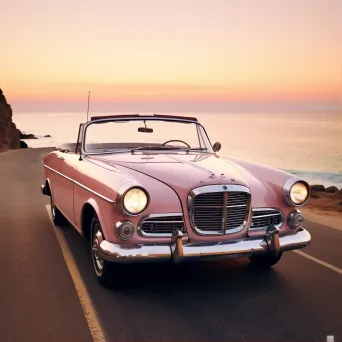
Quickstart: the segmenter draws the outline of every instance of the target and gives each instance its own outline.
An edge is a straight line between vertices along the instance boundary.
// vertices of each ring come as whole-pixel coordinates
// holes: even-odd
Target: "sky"
[[[1,46],[0,61],[0,86],[15,111],[82,111],[86,106],[88,91],[91,90],[91,107],[96,111],[116,109],[152,110],[215,110],[259,106],[278,103],[284,106],[307,106],[311,108],[340,108],[342,97],[342,0],[103,0],[97,1],[81,0],[61,0],[57,1],[37,0],[1,0],[0,23]]]

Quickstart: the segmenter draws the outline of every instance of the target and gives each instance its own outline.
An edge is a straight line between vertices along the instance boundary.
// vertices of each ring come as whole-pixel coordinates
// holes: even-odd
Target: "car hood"
[[[196,154],[166,154],[137,154],[133,155],[121,154],[94,156],[89,157],[89,161],[97,164],[103,167],[116,169],[127,174],[132,177],[138,178],[136,172],[145,174],[171,186],[174,188],[191,189],[200,186],[216,184],[232,184],[248,186],[247,182],[241,171],[232,162],[217,155],[204,153]]]

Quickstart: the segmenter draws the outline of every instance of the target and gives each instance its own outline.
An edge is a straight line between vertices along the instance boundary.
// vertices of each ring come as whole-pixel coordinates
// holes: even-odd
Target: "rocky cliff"
[[[5,96],[0,88],[0,152],[9,149],[13,149],[20,148],[20,131],[16,127],[16,126],[12,121],[12,111],[11,107],[7,102]]]

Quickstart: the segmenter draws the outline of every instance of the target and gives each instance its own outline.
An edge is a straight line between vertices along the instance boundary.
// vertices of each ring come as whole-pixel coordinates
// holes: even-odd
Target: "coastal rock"
[[[26,142],[22,141],[20,141],[20,148],[28,148],[28,146]]]
[[[47,134],[49,135],[46,135],[43,137],[47,138],[51,137],[51,135]]]
[[[312,184],[311,189],[315,191],[325,192],[326,190],[324,186],[322,185],[313,185]]]
[[[38,139],[37,137],[32,134],[27,134],[20,132],[20,139]]]
[[[20,147],[20,132],[16,127],[16,126],[12,121],[11,124],[11,134],[10,132],[11,138],[11,143],[10,148],[13,149],[19,149]]]
[[[333,186],[331,186],[325,189],[327,190],[324,190],[328,193],[334,193],[339,191],[337,187]]]
[[[16,126],[12,121],[12,107],[8,104],[6,99],[1,89],[0,90],[0,152],[12,148],[16,149],[20,147],[20,131],[16,127]]]

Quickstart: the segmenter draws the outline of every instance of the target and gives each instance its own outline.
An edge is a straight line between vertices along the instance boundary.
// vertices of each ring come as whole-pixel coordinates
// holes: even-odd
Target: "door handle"
[[[57,159],[62,160],[64,160],[64,157],[63,156],[59,156],[58,158],[57,156]]]

